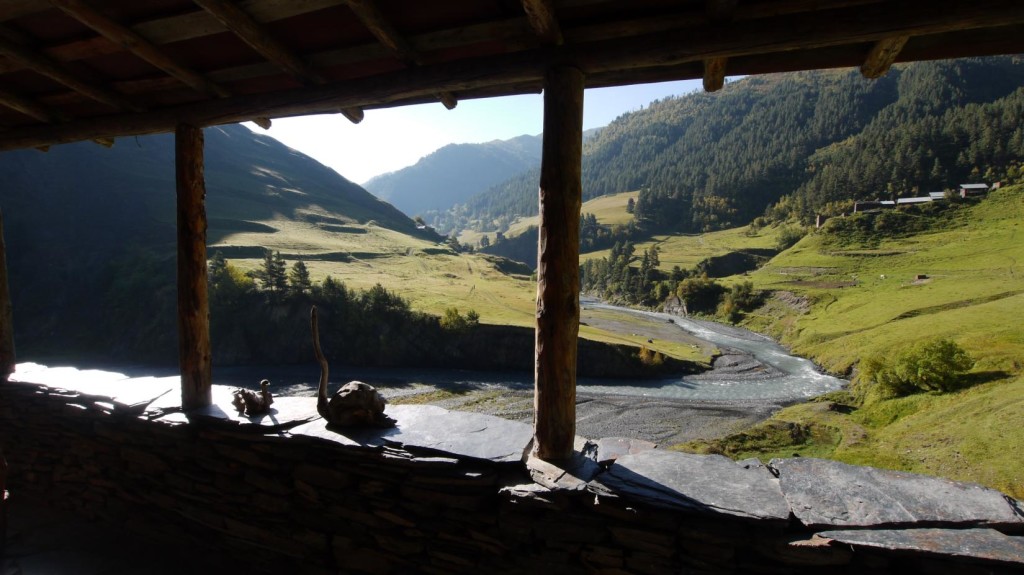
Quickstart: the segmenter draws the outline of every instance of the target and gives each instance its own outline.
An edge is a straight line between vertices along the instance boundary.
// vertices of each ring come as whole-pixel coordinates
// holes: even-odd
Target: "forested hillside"
[[[481,144],[450,144],[421,159],[413,166],[376,177],[365,183],[366,189],[411,216],[431,216],[438,212],[442,212],[480,192],[539,163],[541,140],[539,136],[524,135],[508,140],[497,140]]]
[[[153,326],[174,325],[175,199],[173,134],[120,139],[111,150],[89,142],[57,146],[46,152],[29,150],[0,153],[0,207],[3,213],[18,350],[21,354],[100,351],[109,358],[138,346],[151,350],[160,346],[145,345],[146,338],[170,338],[171,352],[175,330],[158,330]],[[238,125],[205,129],[207,204],[209,220],[208,244],[215,244],[229,234],[240,232],[273,233],[275,221],[292,221],[312,225],[327,220],[336,224],[369,222],[407,234],[425,234],[404,214],[309,157]]]
[[[857,70],[817,71],[750,77],[731,83],[718,93],[698,93],[652,102],[647,108],[622,115],[583,147],[583,198],[639,189],[635,220],[651,231],[696,232],[746,224],[789,195],[771,215],[781,219],[797,217],[807,222],[829,202],[880,195],[912,195],[975,180],[992,180],[1017,176],[1024,153],[1024,57],[1006,56],[897,65],[883,79],[865,80]],[[520,174],[453,209],[445,221],[477,230],[497,230],[517,216],[536,215],[536,171]]]

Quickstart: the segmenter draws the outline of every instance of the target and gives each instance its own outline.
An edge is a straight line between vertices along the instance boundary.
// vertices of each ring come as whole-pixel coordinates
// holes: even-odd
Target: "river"
[[[841,388],[847,382],[823,373],[809,360],[792,355],[771,339],[751,331],[708,321],[693,320],[663,313],[640,311],[583,299],[583,307],[633,316],[628,329],[638,329],[636,319],[640,318],[647,322],[649,330],[663,340],[691,341],[695,338],[708,342],[726,354],[715,365],[716,369],[704,374],[651,380],[579,378],[577,385],[578,394],[611,395],[721,402],[756,400],[787,404]],[[357,368],[334,365],[331,372],[332,387],[343,381],[360,380],[376,386],[391,397],[420,392],[426,387],[465,391],[503,389],[520,391],[532,389],[534,376],[528,372],[504,372],[433,369]],[[318,367],[311,361],[308,366],[218,367],[214,368],[214,381],[219,384],[255,387],[260,379],[270,379],[277,395],[312,395],[319,377]]]

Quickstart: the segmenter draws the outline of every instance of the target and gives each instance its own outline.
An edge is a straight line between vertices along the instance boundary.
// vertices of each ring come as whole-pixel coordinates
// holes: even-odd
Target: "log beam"
[[[4,89],[0,88],[0,105],[4,106],[41,122],[54,123],[62,120],[55,113],[44,106],[28,98],[23,97]]]
[[[9,289],[3,228],[3,218],[2,211],[0,211],[0,380],[6,381],[10,374],[14,373],[16,360],[13,329],[13,312]]]
[[[738,0],[707,0],[705,8],[705,12],[708,18],[712,23],[717,24],[727,22],[733,19],[736,11]]]
[[[891,66],[899,55],[909,39],[909,36],[897,36],[880,40],[873,45],[860,69],[863,76],[869,79],[876,79],[886,74]]]
[[[348,6],[367,29],[372,33],[374,37],[402,62],[409,68],[421,66],[425,63],[416,50],[403,35],[396,30],[391,23],[380,11],[375,0],[346,0]],[[449,111],[457,106],[457,99],[451,92],[441,91],[436,96]]]
[[[703,81],[704,90],[708,92],[713,92],[722,88],[724,84],[725,73],[727,61],[727,58],[710,58],[703,61],[704,72]]]
[[[535,358],[534,455],[542,459],[563,460],[572,457],[575,434],[575,412],[577,349],[579,322],[579,222],[582,199],[581,171],[583,108],[585,77],[578,68],[557,66],[550,69],[545,76],[542,160],[539,193],[540,223],[538,247],[538,275],[536,309]]]
[[[196,90],[217,97],[226,97],[230,95],[228,91],[196,72],[178,63],[160,50],[157,46],[129,28],[110,19],[79,0],[50,0],[52,4],[73,18],[120,46]]]
[[[555,15],[551,0],[522,0],[522,5],[531,27],[546,45],[561,45],[564,41],[560,26]]]
[[[12,41],[3,35],[0,35],[0,55],[17,62],[24,67],[49,78],[89,98],[107,105],[119,110],[126,110],[141,111],[141,109],[130,102],[119,94],[105,87],[86,82],[80,79],[62,65],[41,54],[35,52]]]
[[[185,411],[210,405],[212,401],[212,385],[211,350],[209,330],[209,309],[207,285],[205,187],[203,161],[204,140],[201,128],[179,123],[175,135],[175,150],[177,205],[178,253],[177,259],[179,356],[181,379],[182,407]]]

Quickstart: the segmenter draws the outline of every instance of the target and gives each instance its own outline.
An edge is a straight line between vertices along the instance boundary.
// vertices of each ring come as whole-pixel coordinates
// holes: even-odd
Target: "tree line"
[[[773,221],[793,220],[808,224],[831,203],[847,199],[914,195],[970,181],[1018,180],[1024,175],[1024,87],[1024,59],[1016,55],[898,65],[879,80],[867,81],[855,70],[815,71],[747,77],[713,93],[696,93],[655,101],[643,109],[623,114],[584,145],[582,181],[584,199],[639,189],[634,215],[635,224],[646,231],[695,233],[743,225],[762,215]],[[441,220],[456,229],[502,230],[517,217],[536,216],[538,170],[528,171],[492,188],[448,212]]]
[[[318,283],[312,281],[304,261],[295,261],[289,267],[280,253],[268,251],[260,268],[244,274],[217,252],[209,261],[209,285],[211,316],[211,340],[214,344],[214,359],[232,363],[245,362],[293,363],[308,360],[311,348],[308,317],[311,306],[318,307],[324,351],[334,361],[351,365],[397,366],[404,365],[431,365],[445,355],[444,348],[468,330],[479,325],[479,316],[473,309],[464,314],[450,307],[442,317],[413,310],[407,300],[378,284],[366,290],[355,290],[329,276]]]

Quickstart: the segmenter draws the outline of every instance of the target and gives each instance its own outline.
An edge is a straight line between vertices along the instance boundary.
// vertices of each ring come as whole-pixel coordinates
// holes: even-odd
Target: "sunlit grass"
[[[749,325],[774,333],[798,353],[809,356],[833,371],[853,370],[866,356],[886,357],[903,346],[924,337],[950,337],[967,350],[977,362],[966,380],[973,387],[942,395],[925,393],[894,399],[859,401],[845,391],[827,399],[849,407],[830,410],[828,401],[789,406],[758,427],[717,442],[694,442],[677,448],[701,451],[723,451],[735,457],[757,456],[765,460],[776,456],[817,455],[852,463],[938,475],[987,485],[1024,498],[1024,469],[1019,460],[1020,446],[1024,444],[1024,355],[1024,328],[1019,321],[1024,305],[1024,245],[1018,232],[1024,219],[1024,185],[995,191],[944,229],[901,239],[883,240],[875,246],[834,246],[815,233],[749,276],[757,287],[789,291],[811,302],[805,315],[776,305],[748,318]],[[787,431],[795,425],[808,432],[796,441]]]

